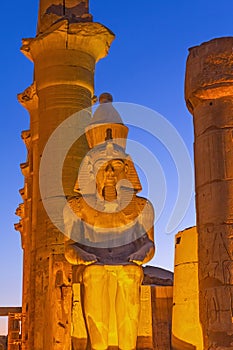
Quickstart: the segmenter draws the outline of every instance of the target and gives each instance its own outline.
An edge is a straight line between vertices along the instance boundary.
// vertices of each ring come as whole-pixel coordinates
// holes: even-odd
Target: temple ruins
[[[141,184],[132,159],[126,151],[128,129],[115,107],[110,92],[99,95],[99,105],[93,114],[91,106],[96,102],[94,87],[95,64],[107,55],[115,35],[102,24],[93,21],[88,0],[40,0],[37,33],[35,38],[23,39],[21,51],[34,65],[34,79],[31,85],[18,95],[18,100],[30,115],[30,128],[22,132],[22,138],[27,150],[27,159],[20,165],[24,179],[24,186],[20,191],[22,201],[16,212],[20,219],[15,227],[21,234],[23,254],[23,293],[22,308],[0,308],[0,316],[8,316],[8,339],[0,336],[0,350],[90,350],[119,349],[184,350],[233,349],[233,280],[232,276],[233,172],[233,72],[233,37],[214,39],[190,50],[187,62],[185,85],[185,97],[188,110],[193,115],[195,140],[194,146],[197,226],[178,233],[175,238],[175,259],[174,274],[162,269],[143,265],[148,263],[153,256],[155,248],[153,231],[154,217],[153,207],[148,199],[140,197]],[[80,135],[65,154],[61,175],[62,190],[57,191],[56,180],[47,182],[56,168],[56,156],[65,152],[63,142],[50,150],[50,161],[46,163],[46,174],[40,168],[45,149],[54,132],[65,123],[73,127],[69,118],[83,112],[79,125]],[[47,210],[47,205],[54,209],[56,220],[52,220]],[[57,202],[64,203],[62,210],[56,208]],[[41,191],[41,182],[46,183],[45,192]]]

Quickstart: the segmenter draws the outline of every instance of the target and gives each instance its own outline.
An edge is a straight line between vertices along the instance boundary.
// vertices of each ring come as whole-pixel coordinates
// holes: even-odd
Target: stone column
[[[21,317],[22,317],[21,313],[9,313],[8,316],[8,345],[7,349],[10,350],[19,350],[21,347],[22,342],[21,339],[20,334],[21,328],[20,330],[21,321]]]
[[[233,128],[233,37],[226,37],[212,40],[199,46],[191,48],[187,63],[185,94],[187,106],[194,118],[195,141],[194,145],[195,157],[196,193],[198,239],[199,281],[200,297],[199,303],[200,309],[200,318],[203,330],[204,342],[204,349],[232,349],[233,337],[233,247]]]
[[[192,227],[176,234],[174,276],[173,310],[172,317],[172,349],[179,350],[192,349],[203,350],[203,339],[199,316],[199,308],[198,304],[199,300],[198,271],[197,234],[196,227]]]
[[[26,108],[30,115],[30,129],[22,132],[22,138],[27,149],[27,158],[26,162],[21,164],[21,169],[25,179],[24,184],[24,188],[20,190],[23,202],[15,212],[21,217],[20,224],[15,225],[15,228],[20,231],[23,251],[23,264],[24,268],[23,279],[23,294],[22,311],[23,315],[22,320],[22,350],[28,349],[29,342],[31,339],[30,335],[34,328],[35,306],[35,299],[34,297],[36,288],[35,281],[35,271],[34,267],[35,261],[35,245],[37,214],[35,197],[36,198],[39,192],[38,179],[38,163],[37,159],[38,137],[38,98],[36,90],[36,84],[34,83],[23,92],[18,95],[18,100],[24,108]]]
[[[24,202],[25,211],[23,220],[16,227],[22,235],[24,252],[24,270],[23,313],[27,320],[22,324],[23,349],[50,350],[70,350],[71,342],[72,273],[71,266],[64,257],[64,236],[53,224],[48,217],[42,203],[39,188],[39,176],[40,160],[45,146],[53,131],[65,120],[74,113],[91,106],[94,92],[94,77],[95,65],[98,60],[106,56],[114,36],[112,32],[101,24],[92,22],[92,17],[88,12],[88,1],[68,0],[40,0],[38,30],[36,38],[23,39],[22,51],[35,65],[33,85],[23,93],[19,95],[19,100],[30,113],[30,129],[28,133],[30,140],[28,144],[28,158],[22,171],[25,176],[25,186],[21,192]],[[74,195],[73,190],[80,161],[88,149],[87,143],[80,138],[70,150],[63,166],[63,189],[67,196]],[[55,158],[59,150],[54,150]]]
[[[38,18],[38,33],[41,33],[45,31],[53,24],[57,22],[62,18],[68,18],[70,23],[92,21],[92,16],[89,12],[89,0],[40,0]]]

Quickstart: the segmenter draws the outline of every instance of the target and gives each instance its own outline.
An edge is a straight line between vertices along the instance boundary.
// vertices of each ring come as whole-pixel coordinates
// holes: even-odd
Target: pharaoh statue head
[[[128,132],[128,128],[124,124],[119,114],[112,104],[113,98],[109,93],[103,93],[99,98],[100,105],[96,110],[91,121],[90,125],[86,128],[85,133],[90,150],[83,160],[79,170],[79,174],[75,186],[74,191],[79,193],[83,196],[92,195],[97,195],[101,198],[106,199],[107,191],[109,195],[108,198],[116,199],[122,189],[138,193],[141,189],[141,185],[131,157],[125,151]]]

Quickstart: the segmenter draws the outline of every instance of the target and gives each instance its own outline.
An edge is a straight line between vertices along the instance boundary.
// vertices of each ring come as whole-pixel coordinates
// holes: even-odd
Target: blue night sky
[[[113,31],[116,35],[108,56],[97,64],[95,79],[96,96],[106,90],[112,93],[115,101],[138,104],[158,112],[170,122],[180,135],[193,159],[193,130],[192,117],[186,108],[184,98],[184,85],[185,65],[189,47],[198,45],[213,38],[233,35],[233,26],[232,22],[233,4],[232,0],[197,0],[193,1],[177,0],[149,0],[145,1],[121,0],[116,1],[94,0],[89,3],[95,21],[102,23]],[[1,165],[0,237],[1,241],[0,248],[0,306],[21,305],[22,252],[19,233],[14,230],[14,225],[18,220],[14,213],[21,200],[18,190],[23,187],[23,177],[18,166],[26,160],[26,150],[20,136],[22,130],[28,129],[29,123],[28,113],[17,102],[16,95],[30,85],[33,79],[33,64],[20,53],[21,39],[35,36],[37,19],[38,1],[27,0],[21,1],[11,0],[1,5],[1,114],[2,125],[0,142],[1,156]],[[144,132],[132,127],[130,138],[143,145],[153,153],[164,173],[167,192],[165,206],[155,229],[157,252],[152,264],[173,270],[174,234],[180,230],[195,225],[194,197],[192,199],[186,215],[178,227],[170,234],[165,233],[165,228],[174,206],[178,190],[178,179],[175,163],[171,155],[159,141],[152,139]],[[156,189],[161,187],[155,170],[151,168],[149,179],[154,179],[155,184],[155,194],[151,200],[158,203],[162,199],[156,196]],[[145,168],[141,175],[143,185],[148,178]],[[152,133],[158,133],[151,122]],[[146,116],[142,114],[142,125]],[[3,332],[0,319],[0,333]]]

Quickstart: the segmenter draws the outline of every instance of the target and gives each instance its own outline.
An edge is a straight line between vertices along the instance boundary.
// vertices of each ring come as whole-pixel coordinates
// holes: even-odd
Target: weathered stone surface
[[[92,21],[92,16],[89,12],[89,1],[87,0],[41,0],[40,3],[39,13],[38,28],[38,33],[44,32],[49,29],[51,25],[64,19],[68,19],[70,23],[85,22]]]
[[[232,278],[232,260],[233,254],[232,235],[233,213],[233,152],[232,140],[233,126],[233,75],[232,71],[233,57],[232,51],[233,43],[233,37],[215,39],[191,49],[187,62],[186,79],[186,99],[187,105],[194,117],[195,142],[194,146],[196,171],[196,191],[197,213],[199,276],[200,302],[200,319],[202,324],[204,340],[204,349],[232,349],[233,339],[232,306],[233,283]]]
[[[8,316],[9,313],[17,313],[21,314],[22,312],[22,308],[20,307],[0,307],[0,317],[3,316]]]
[[[0,350],[7,350],[7,336],[0,335]]]
[[[8,328],[7,349],[10,350],[17,350],[21,347],[22,343],[21,334],[21,328],[22,314],[20,313],[9,313],[8,316]]]
[[[40,160],[45,146],[49,138],[58,125],[74,113],[91,106],[94,88],[94,77],[95,63],[106,55],[114,36],[108,29],[98,23],[88,23],[92,17],[88,13],[88,1],[69,0],[63,1],[57,0],[51,1],[41,0],[39,12],[38,31],[36,38],[23,40],[22,50],[29,59],[34,61],[35,67],[34,81],[31,86],[18,96],[18,101],[30,112],[30,130],[22,135],[28,151],[27,160],[21,166],[25,181],[24,188],[19,191],[25,204],[16,211],[21,217],[20,223],[15,225],[22,235],[22,245],[24,250],[23,297],[22,312],[24,316],[22,320],[22,350],[34,349],[39,350],[70,350],[71,305],[72,301],[72,276],[71,265],[64,259],[64,236],[51,222],[46,213],[40,198],[39,181],[39,174]],[[82,139],[75,144],[67,156],[63,167],[64,171],[63,184],[66,195],[73,194],[73,189],[79,164],[88,147],[86,142]]]
[[[199,350],[203,350],[203,338],[201,326],[199,318],[199,295],[198,272],[198,244],[197,239],[198,237],[196,227],[193,227],[180,232],[176,235],[175,256],[174,281],[173,306],[172,327],[172,348],[176,350],[194,349]]]
[[[193,108],[196,108],[199,103],[198,101],[217,99],[224,96],[233,96],[233,77],[232,66],[233,62],[232,43],[233,37],[224,37],[222,38],[214,39],[199,46],[194,47],[190,49],[190,53],[187,61],[187,65],[185,85],[185,96],[188,107],[193,114]]]
[[[152,313],[153,321],[152,325],[153,337],[153,349],[158,350],[166,349],[169,350],[171,349],[171,336],[172,314],[173,292],[173,286],[151,286],[152,306]]]

